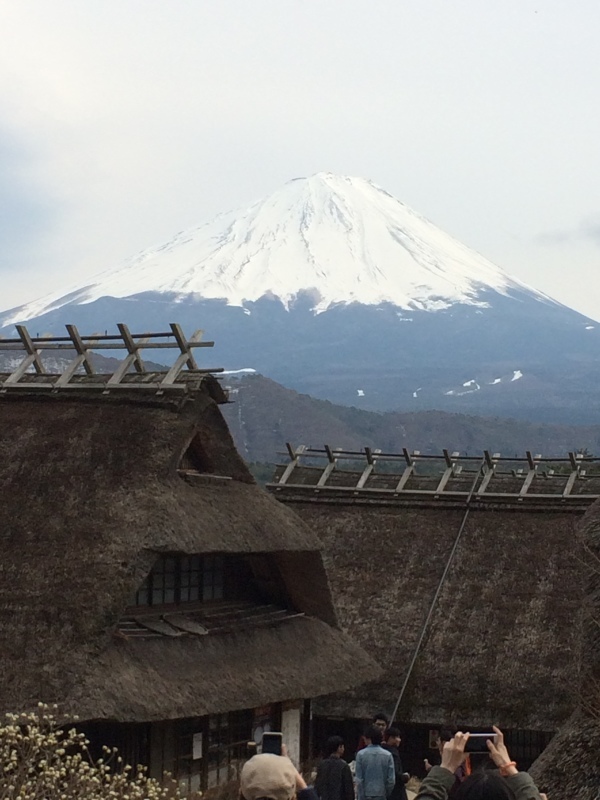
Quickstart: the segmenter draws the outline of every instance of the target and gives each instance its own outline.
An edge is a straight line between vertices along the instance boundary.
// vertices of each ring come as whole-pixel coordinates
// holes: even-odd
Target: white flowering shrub
[[[104,757],[94,761],[90,755],[86,738],[74,728],[65,727],[58,718],[56,708],[39,704],[37,711],[26,715],[7,714],[0,728],[0,800],[134,800],[171,800],[182,797],[175,788],[166,788],[146,775],[144,768],[133,769],[124,763],[116,751],[104,747]]]

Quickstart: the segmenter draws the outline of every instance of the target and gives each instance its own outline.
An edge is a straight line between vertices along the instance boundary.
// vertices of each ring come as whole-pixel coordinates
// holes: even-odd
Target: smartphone
[[[487,741],[489,740],[493,740],[496,734],[493,732],[487,732],[483,733],[471,733],[465,747],[465,751],[474,753],[481,752],[488,752]]]
[[[280,732],[265,732],[262,736],[262,753],[268,753],[278,755],[282,755],[282,744],[283,734]]]

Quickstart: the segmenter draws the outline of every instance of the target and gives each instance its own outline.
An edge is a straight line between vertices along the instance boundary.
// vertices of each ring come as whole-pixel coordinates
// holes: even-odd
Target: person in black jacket
[[[404,772],[399,751],[399,747],[401,743],[401,738],[400,729],[391,726],[387,731],[387,741],[381,746],[385,749],[389,751],[392,755],[394,763],[395,777],[395,785],[389,800],[407,800],[405,785],[408,775]]]
[[[354,788],[352,774],[349,766],[343,758],[345,746],[342,738],[338,736],[332,736],[327,741],[324,753],[325,757],[318,765],[314,788],[320,800],[354,800]]]

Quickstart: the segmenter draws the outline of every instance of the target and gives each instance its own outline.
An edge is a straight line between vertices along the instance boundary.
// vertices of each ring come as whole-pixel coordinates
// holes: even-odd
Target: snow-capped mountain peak
[[[229,305],[240,306],[267,296],[278,298],[287,309],[302,292],[314,297],[314,310],[319,313],[336,304],[359,303],[370,306],[388,302],[402,309],[438,310],[457,304],[486,306],[482,293],[491,290],[505,295],[512,290],[524,290],[542,300],[548,299],[506,274],[503,270],[445,233],[378,186],[365,179],[320,173],[311,177],[293,179],[266,198],[246,208],[225,213],[193,229],[178,234],[166,244],[143,251],[135,257],[82,283],[25,305],[0,318],[0,325],[30,319],[69,304],[85,304],[106,296],[122,298],[148,292],[226,300]]]

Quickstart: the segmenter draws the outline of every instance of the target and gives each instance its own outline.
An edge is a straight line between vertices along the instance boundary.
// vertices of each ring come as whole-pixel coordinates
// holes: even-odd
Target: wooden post
[[[294,452],[294,450],[289,442],[285,444],[290,457],[290,462],[284,471],[278,482],[281,485],[286,484],[295,467],[299,464],[300,457],[307,447],[304,445],[300,445]]]
[[[323,445],[328,459],[328,463],[325,468],[317,484],[317,488],[324,487],[329,477],[335,468],[337,460],[334,456],[331,449],[328,445]]]
[[[484,495],[491,480],[494,476],[496,472],[496,469],[501,453],[494,453],[491,457],[488,450],[484,450],[484,459],[485,463],[484,470],[484,476],[477,493],[479,495]]]
[[[403,454],[407,465],[394,491],[398,493],[403,491],[409,479],[415,470],[415,461],[414,457],[410,455],[407,449],[403,447]]]
[[[446,468],[435,491],[436,494],[443,492],[448,481],[453,476],[459,453],[455,451],[450,455],[448,450],[444,448],[443,453],[446,464]]]
[[[365,446],[365,453],[367,464],[356,485],[356,489],[362,489],[365,485],[372,472],[374,471],[377,460],[374,456],[370,448]],[[373,452],[377,454],[381,453],[381,449],[377,449]]]
[[[519,493],[519,497],[522,497],[526,495],[537,473],[537,463],[541,458],[541,456],[536,456],[534,460],[530,451],[526,451],[526,455],[529,468],[522,487]]]
[[[568,455],[571,466],[571,472],[568,479],[562,494],[563,497],[568,497],[571,493],[576,481],[580,474],[582,456],[569,451]]]

